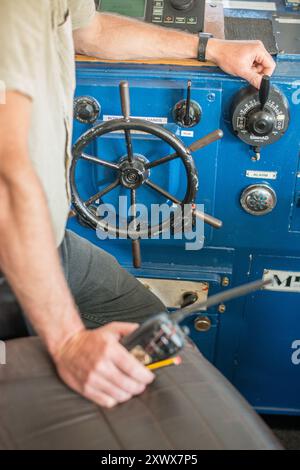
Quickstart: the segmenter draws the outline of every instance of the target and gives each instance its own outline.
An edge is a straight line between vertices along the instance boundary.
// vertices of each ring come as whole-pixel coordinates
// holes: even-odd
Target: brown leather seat
[[[79,396],[64,385],[57,376],[52,363],[43,346],[38,338],[25,338],[7,342],[7,365],[0,367],[0,449],[108,449],[112,450],[191,449],[279,449],[280,445],[265,425],[239,394],[218,371],[201,356],[192,346],[188,346],[183,354],[184,364],[167,368],[158,371],[156,380],[143,395],[111,410],[102,409]]]

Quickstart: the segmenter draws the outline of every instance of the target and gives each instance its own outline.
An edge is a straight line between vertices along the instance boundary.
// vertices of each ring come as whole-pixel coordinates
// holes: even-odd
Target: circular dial
[[[194,3],[194,0],[171,0],[171,2],[170,2],[173,8],[179,10],[187,10],[193,7]]]
[[[186,128],[190,128],[196,126],[200,122],[202,115],[202,110],[199,104],[195,101],[191,101],[188,111],[187,109],[187,104],[186,100],[182,100],[175,105],[173,112],[173,117],[175,122],[180,126]]]
[[[232,107],[232,125],[235,133],[241,140],[250,145],[255,146],[264,146],[275,142],[279,140],[287,130],[289,123],[289,106],[286,98],[276,87],[272,86],[266,103],[262,110],[258,92],[254,87],[250,86],[241,90],[235,97]]]
[[[277,203],[277,197],[275,192],[272,188],[267,185],[263,184],[258,184],[247,187],[242,193],[240,201],[242,206],[245,211],[252,215],[261,216],[266,214],[272,211],[275,207]]]
[[[202,116],[202,110],[199,104],[195,101],[191,99],[192,82],[189,79],[187,89],[187,98],[178,102],[175,106],[173,110],[173,116],[174,120],[179,126],[187,128],[193,127],[197,125],[200,121]]]
[[[101,109],[101,108],[97,100],[91,97],[87,96],[83,96],[75,99],[74,102],[74,115],[75,119],[82,123],[88,124],[93,123],[98,119]]]

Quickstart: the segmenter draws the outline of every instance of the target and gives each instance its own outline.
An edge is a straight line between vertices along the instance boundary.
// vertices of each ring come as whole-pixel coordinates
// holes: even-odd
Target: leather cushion
[[[224,449],[279,449],[280,445],[262,421],[233,387],[193,346],[188,345],[182,354],[183,364],[162,369],[157,372],[157,379],[142,396],[134,398],[129,402],[110,410],[103,409],[79,396],[62,383],[56,374],[55,369],[39,338],[24,338],[7,342],[7,365],[0,366],[0,449],[78,449],[85,450],[96,449],[125,450]]]

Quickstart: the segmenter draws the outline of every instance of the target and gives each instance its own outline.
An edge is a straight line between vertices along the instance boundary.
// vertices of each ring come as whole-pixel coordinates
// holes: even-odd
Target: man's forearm
[[[160,27],[129,18],[111,14],[101,14],[97,13],[91,25],[86,30],[78,30],[74,34],[76,52],[105,59],[125,60],[162,58],[171,57],[175,59],[192,58],[196,58],[198,53],[199,38],[196,35]]]
[[[157,26],[117,15],[97,13],[90,25],[85,28],[75,30],[74,35],[75,50],[79,53],[97,57],[105,60],[109,59],[118,60],[145,59],[194,59],[198,58],[199,40],[197,35]],[[244,78],[259,89],[263,75],[272,75],[275,68],[275,63],[261,41],[229,41],[212,38],[208,40],[205,59],[217,65],[226,73]]]
[[[4,167],[0,173],[0,196],[1,200],[0,223],[0,267],[14,291],[20,303],[37,332],[44,340],[50,352],[55,355],[56,350],[61,344],[84,327],[78,314],[71,295],[65,281],[59,260],[45,197],[38,178],[30,164],[20,165],[18,161],[16,173],[6,172]],[[6,155],[4,159],[12,161],[17,154],[12,155]]]

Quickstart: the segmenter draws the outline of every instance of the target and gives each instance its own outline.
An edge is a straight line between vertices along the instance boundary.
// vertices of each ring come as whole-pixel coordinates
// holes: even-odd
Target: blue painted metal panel
[[[138,270],[132,269],[130,244],[125,240],[110,240],[100,241],[92,230],[83,227],[74,219],[70,221],[70,228],[115,255],[123,266],[138,276],[205,281],[210,284],[210,294],[221,290],[223,276],[229,277],[231,287],[261,276],[265,268],[300,272],[300,181],[299,177],[300,117],[300,56],[290,57],[280,56],[273,82],[286,96],[290,104],[291,119],[289,131],[279,142],[263,148],[260,162],[251,161],[252,151],[232,134],[230,119],[230,108],[233,96],[246,84],[243,80],[227,76],[214,67],[185,68],[172,66],[152,66],[121,64],[80,63],[77,67],[77,96],[90,95],[99,100],[102,109],[99,121],[106,115],[121,115],[118,88],[120,80],[128,79],[131,88],[132,116],[163,117],[168,118],[168,128],[179,136],[181,129],[173,122],[172,111],[175,104],[183,98],[187,80],[191,78],[193,85],[193,97],[201,106],[203,114],[200,124],[194,127],[194,138],[181,137],[186,145],[220,127],[224,132],[223,140],[195,153],[194,157],[200,177],[200,185],[197,202],[205,204],[206,211],[224,220],[224,227],[219,231],[206,227],[205,248],[197,252],[184,250],[184,240],[142,240],[143,266]],[[207,312],[213,326],[208,333],[198,333],[193,326],[194,316],[187,322],[193,339],[206,356],[227,376],[258,410],[266,412],[300,414],[300,366],[292,363],[292,343],[300,338],[300,293],[263,291],[253,295],[247,299],[238,299],[227,304],[225,313],[219,315],[217,307]],[[239,201],[240,195],[245,187],[256,182],[269,184],[277,192],[278,202],[276,208],[266,216],[254,217],[244,212]],[[114,174],[83,161],[78,171],[77,180],[83,196],[87,198],[114,179]],[[177,161],[153,170],[152,179],[179,197],[182,193],[185,179],[182,164]],[[88,152],[116,161],[125,154],[124,140],[116,134],[96,142]],[[151,159],[169,154],[168,146],[154,139],[136,135],[133,140],[136,151]],[[246,177],[246,170],[277,171],[277,179],[271,181]],[[149,189],[142,189],[139,196],[146,204],[161,201]],[[78,138],[89,126],[75,122],[74,139]],[[117,192],[104,199],[108,203],[116,203]]]
[[[292,293],[272,292],[264,291],[247,298],[242,321],[239,332],[239,346],[236,356],[233,382],[242,392],[248,400],[260,410],[271,413],[299,413],[299,404],[300,382],[298,354],[300,347],[300,324],[299,293]],[[293,257],[269,256],[256,254],[253,259],[250,275],[253,279],[261,275],[264,268],[292,271],[299,271],[300,263],[300,257]]]

